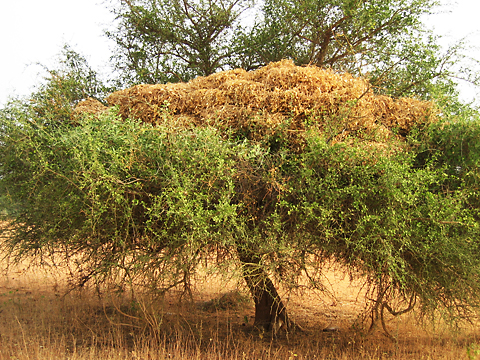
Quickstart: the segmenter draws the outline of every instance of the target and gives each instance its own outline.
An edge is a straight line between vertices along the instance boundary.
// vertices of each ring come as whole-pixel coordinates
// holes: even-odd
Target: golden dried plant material
[[[82,113],[93,114],[97,114],[106,111],[108,108],[99,101],[95,99],[91,98],[87,98],[76,105],[74,111],[74,116]]]
[[[175,128],[209,125],[217,127],[221,131],[240,131],[252,140],[261,140],[281,132],[287,140],[294,143],[303,141],[300,133],[313,126],[320,130],[333,132],[332,138],[339,142],[350,136],[372,139],[379,143],[394,136],[405,135],[415,126],[427,123],[435,120],[435,111],[432,103],[408,98],[394,99],[386,96],[376,95],[366,79],[352,77],[349,73],[341,74],[328,69],[322,69],[315,66],[296,67],[291,60],[283,60],[250,72],[240,69],[221,72],[205,77],[199,77],[187,83],[147,85],[139,85],[113,93],[107,98],[108,104],[118,106],[121,117],[134,117],[149,123],[169,122]]]

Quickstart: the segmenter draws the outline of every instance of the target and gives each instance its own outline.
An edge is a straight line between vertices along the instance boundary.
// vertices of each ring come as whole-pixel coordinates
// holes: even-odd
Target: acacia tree
[[[73,257],[77,263],[80,285],[91,279],[120,278],[131,284],[147,284],[161,293],[179,285],[187,288],[201,260],[216,258],[218,267],[236,265],[240,276],[244,278],[255,302],[255,326],[268,330],[291,324],[277,288],[294,289],[305,276],[310,287],[321,289],[322,267],[329,258],[367,276],[376,299],[372,311],[377,319],[386,311],[397,314],[404,310],[393,308],[392,301],[403,299],[408,310],[416,299],[426,313],[440,308],[454,317],[465,317],[478,309],[480,285],[479,232],[479,149],[474,140],[480,136],[478,120],[450,118],[439,124],[417,129],[406,142],[385,144],[395,150],[388,155],[352,136],[347,143],[331,143],[334,128],[329,133],[313,124],[305,130],[302,151],[293,146],[288,127],[281,127],[270,137],[258,141],[240,136],[235,129],[221,131],[213,122],[194,128],[179,129],[166,109],[161,121],[153,125],[118,116],[114,111],[76,119],[75,126],[62,120],[55,127],[32,107],[11,104],[0,112],[0,189],[11,205],[8,212],[11,228],[3,230],[3,246],[18,256],[34,254]]]
[[[427,97],[433,85],[448,84],[452,77],[459,77],[478,84],[478,78],[471,71],[471,65],[462,54],[465,50],[460,43],[445,51],[437,44],[436,38],[425,29],[421,21],[422,16],[433,12],[440,4],[434,0],[347,0],[306,0],[273,0],[258,1],[232,0],[219,2],[190,0],[172,1],[148,0],[121,0],[112,9],[118,18],[117,27],[106,33],[117,45],[114,56],[116,69],[120,71],[122,82],[128,84],[186,81],[200,75],[205,76],[220,70],[225,70],[238,67],[251,70],[282,59],[293,59],[297,65],[313,64],[368,77],[378,90],[394,96],[408,96]]]
[[[180,0],[168,1],[164,0],[146,1],[122,0],[117,8],[113,10],[117,16],[119,28],[106,34],[117,43],[117,51],[114,57],[122,78],[126,83],[157,83],[186,81],[198,76],[205,76],[226,68],[237,49],[234,43],[234,33],[239,25],[239,18],[248,6],[249,0],[194,1]]]
[[[463,148],[461,172],[450,155],[462,143],[454,138],[458,125],[446,137],[444,127],[420,153],[429,152],[420,163],[415,151],[385,158],[355,145],[329,145],[321,135],[311,134],[303,154],[276,153],[247,142],[226,141],[213,128],[173,133],[169,128],[155,127],[130,120],[122,121],[113,114],[84,119],[79,126],[46,127],[21,112],[10,122],[2,112],[1,153],[1,187],[16,207],[12,225],[16,231],[2,242],[18,255],[47,254],[74,256],[79,267],[79,283],[120,273],[129,282],[142,278],[161,292],[178,285],[187,286],[199,262],[215,253],[220,266],[237,258],[256,304],[255,326],[273,330],[289,322],[285,308],[273,283],[296,287],[298,277],[306,274],[310,286],[320,288],[322,264],[331,258],[369,277],[378,297],[376,311],[391,309],[391,301],[401,299],[418,299],[425,312],[443,308],[455,316],[466,316],[478,306],[480,289],[479,236],[478,148]],[[478,125],[463,124],[473,138],[479,136]]]

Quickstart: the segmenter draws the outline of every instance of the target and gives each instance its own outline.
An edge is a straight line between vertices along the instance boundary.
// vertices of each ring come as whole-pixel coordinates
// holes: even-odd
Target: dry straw
[[[105,106],[97,100],[92,98],[86,98],[88,99],[82,101],[78,103],[74,110],[74,117],[78,114],[84,113],[91,114],[97,114],[103,112],[107,110],[107,107]]]
[[[305,130],[314,127],[330,135],[331,141],[344,141],[352,137],[365,139],[378,144],[393,136],[405,136],[414,126],[428,123],[435,119],[434,104],[410,98],[395,99],[375,94],[367,80],[313,66],[295,66],[291,60],[283,60],[250,72],[240,69],[221,72],[205,77],[199,77],[187,83],[140,85],[112,93],[107,99],[110,106],[118,106],[121,117],[133,117],[149,123],[161,123],[168,121],[170,126],[184,129],[199,126],[212,125],[221,131],[240,132],[252,140],[263,140],[279,133],[293,145],[300,148]]]

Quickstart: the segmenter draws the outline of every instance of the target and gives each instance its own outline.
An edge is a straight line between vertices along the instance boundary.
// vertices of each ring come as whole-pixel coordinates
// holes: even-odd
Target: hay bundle
[[[299,67],[294,65],[292,61],[284,60],[250,72],[240,69],[221,72],[207,77],[199,77],[187,83],[148,85],[139,85],[111,94],[107,100],[110,105],[118,105],[121,117],[134,117],[149,123],[156,123],[168,121],[174,126],[185,128],[209,124],[217,127],[221,131],[237,129],[248,135],[251,139],[260,140],[280,131],[293,141],[300,143],[302,134],[308,127],[315,126],[321,130],[333,133],[333,141],[341,141],[346,137],[353,134],[358,137],[374,136],[379,143],[395,134],[406,135],[413,126],[426,123],[434,119],[432,104],[414,99],[395,99],[385,96],[375,95],[367,81],[347,74],[340,74],[313,66]],[[171,116],[164,116],[167,111]]]
[[[108,108],[101,103],[97,100],[92,98],[86,98],[88,99],[82,101],[77,104],[74,110],[74,116],[76,116],[82,113],[93,114],[97,114],[106,111]]]

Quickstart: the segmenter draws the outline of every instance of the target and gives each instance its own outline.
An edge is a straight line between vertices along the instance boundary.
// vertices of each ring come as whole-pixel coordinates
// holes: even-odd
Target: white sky
[[[441,44],[445,46],[453,45],[465,38],[468,43],[471,47],[471,51],[467,54],[480,62],[480,22],[477,15],[480,14],[480,0],[439,0],[445,5],[442,9],[442,13],[436,14],[425,18],[426,25],[434,31],[434,33],[443,37]],[[460,94],[461,98],[467,101],[476,101],[480,106],[480,89],[470,84],[464,82],[460,82]],[[480,71],[480,65],[477,65],[477,71]]]
[[[6,102],[9,96],[28,95],[41,80],[42,68],[35,63],[40,63],[53,68],[63,45],[67,43],[76,51],[86,57],[91,67],[98,71],[107,73],[112,44],[103,36],[103,31],[113,20],[113,16],[107,9],[107,5],[100,0],[0,0],[0,41],[2,52],[0,59],[0,106]],[[472,45],[480,44],[480,23],[477,18],[480,13],[480,0],[443,0],[444,3],[450,3],[451,12],[428,17],[425,21],[440,35],[445,35],[445,44],[453,44],[466,36]],[[476,90],[462,83],[462,97],[470,100],[476,97]],[[480,60],[480,50],[471,52],[471,56]]]
[[[103,30],[112,22],[114,17],[107,9],[106,4],[102,4],[102,0],[0,0],[0,42],[1,46],[0,67],[0,104],[4,104],[10,95],[28,95],[41,80],[41,76],[45,74],[42,68],[37,63],[53,68],[64,44],[68,44],[87,59],[93,69],[101,72],[107,70],[112,45],[103,34]]]

